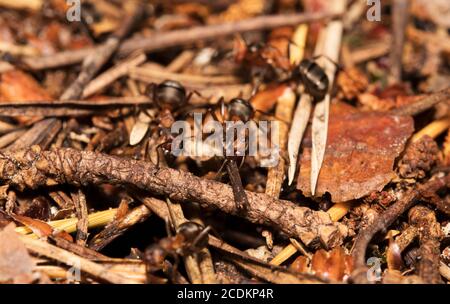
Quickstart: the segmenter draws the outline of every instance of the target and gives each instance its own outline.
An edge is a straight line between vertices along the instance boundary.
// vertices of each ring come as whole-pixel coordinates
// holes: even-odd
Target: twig
[[[419,140],[424,136],[426,135],[432,137],[430,138],[435,138],[445,131],[450,127],[450,115],[448,118],[444,118],[439,120],[436,120],[429,124],[414,135],[411,140],[414,142]]]
[[[115,66],[106,71],[94,79],[85,87],[83,91],[82,98],[85,98],[92,95],[97,92],[104,88],[119,78],[126,75],[129,72],[130,68],[135,67],[145,62],[146,58],[145,54],[138,54],[137,56],[133,56],[125,61],[119,63]]]
[[[405,31],[406,27],[409,17],[409,0],[394,0],[393,3],[392,22],[393,30],[391,50],[390,59],[390,74],[393,82],[398,83],[401,81],[402,71],[402,59],[405,37]]]
[[[359,232],[355,240],[353,251],[354,270],[352,274],[352,280],[356,283],[368,283],[366,274],[368,269],[365,263],[366,249],[369,243],[376,233],[380,231],[384,231],[403,213],[415,203],[419,194],[417,189],[415,188],[404,193],[402,197],[398,201],[388,208],[385,212],[375,219],[373,223],[365,229]]]
[[[13,152],[0,153],[0,179],[20,189],[65,183],[80,185],[106,183],[130,185],[161,195],[166,195],[178,201],[195,201],[205,205],[213,206],[227,213],[237,215],[242,214],[235,206],[233,198],[233,192],[230,186],[210,180],[198,178],[190,173],[167,168],[159,168],[148,162],[126,159],[88,151],[79,151],[71,149],[55,149],[51,151],[42,151],[38,146],[34,146],[30,149]],[[275,199],[266,195],[245,191],[249,201],[248,211],[243,216],[251,222],[270,225],[279,229],[288,235],[294,237],[298,237],[308,246],[316,246],[320,243],[324,246],[330,248],[340,244],[346,233],[346,228],[338,223],[333,223],[326,213],[298,206],[289,201]]]
[[[26,236],[21,236],[20,238],[28,249],[40,255],[42,255],[63,263],[67,265],[79,267],[80,270],[104,281],[117,284],[128,284],[137,283],[136,281],[128,279],[120,275],[111,272],[106,268],[98,264],[62,249],[42,241],[33,239]]]
[[[75,207],[76,214],[78,219],[77,226],[76,242],[78,245],[85,246],[88,236],[88,211],[86,203],[86,198],[83,192],[79,188],[77,194],[72,194],[72,199],[74,203]]]
[[[143,67],[131,67],[129,74],[130,78],[146,82],[160,82],[167,79],[178,81],[184,84],[199,85],[205,86],[208,85],[227,85],[239,83],[239,78],[232,76],[228,75],[222,76],[208,76],[188,74],[175,73],[169,72],[165,70],[161,70],[151,69]]]
[[[0,6],[13,9],[28,9],[33,11],[37,11],[41,9],[43,2],[42,0],[17,0],[13,1],[7,0],[0,0]]]
[[[43,149],[47,148],[48,146],[59,131],[62,125],[61,122],[53,118],[48,118],[50,119],[43,120],[34,124],[34,126],[28,130],[10,146],[6,150],[13,151],[29,147],[32,145],[40,145]]]
[[[450,102],[450,87],[438,92],[434,93],[427,96],[423,98],[412,104],[397,108],[391,111],[389,111],[393,114],[400,115],[416,115],[421,113],[433,107],[441,102]]]
[[[350,201],[347,202],[337,203],[333,205],[330,209],[327,210],[327,212],[330,216],[333,221],[338,221],[347,214],[350,209],[352,205],[352,202]]]
[[[118,209],[108,209],[110,210],[101,211],[93,213],[88,216],[89,228],[94,228],[106,225],[113,220],[116,213]],[[77,218],[69,218],[67,219],[47,222],[52,228],[67,231],[65,232],[71,233],[76,231]],[[16,232],[23,234],[30,234],[32,231],[28,228],[24,226],[16,227]]]
[[[107,227],[95,236],[89,243],[89,248],[93,250],[99,251],[118,237],[124,234],[128,229],[132,227],[138,223],[142,222],[148,218],[151,213],[149,209],[146,206],[142,205],[135,208],[129,212],[123,217],[110,223]]]
[[[420,199],[425,199],[425,200],[431,196],[431,192],[437,191],[444,184],[450,181],[450,175],[447,175],[443,178],[434,178],[421,185],[417,185],[403,193],[401,198],[387,209],[378,217],[365,229],[359,232],[355,240],[353,248],[353,257],[354,269],[352,276],[353,281],[357,283],[367,283],[367,268],[365,264],[365,256],[367,247],[371,240],[378,231],[386,231],[391,224],[402,214]]]
[[[395,243],[398,245],[400,252],[403,252],[414,240],[418,235],[418,231],[416,227],[412,226],[410,226],[404,230],[395,240]]]
[[[118,51],[119,55],[125,55],[138,50],[149,52],[155,51],[205,40],[251,31],[266,30],[279,27],[311,22],[334,18],[341,14],[322,12],[320,13],[308,13],[266,16],[261,16],[236,22],[215,25],[201,26],[188,29],[170,31],[163,34],[157,32],[149,37],[143,38],[134,38],[127,40],[119,47]],[[35,70],[64,66],[77,63],[81,61],[92,53],[97,51],[97,48],[86,48],[81,50],[71,51],[67,51],[48,56],[37,58],[24,58],[24,62],[31,68]]]
[[[142,5],[139,3],[135,5],[133,13],[127,17],[120,28],[103,43],[100,47],[96,48],[96,51],[91,53],[83,60],[82,69],[76,80],[67,88],[61,96],[61,99],[66,100],[77,99],[81,97],[84,88],[87,84],[95,75],[105,63],[109,60],[112,55],[118,48],[121,42],[143,15],[144,11]]]
[[[443,283],[439,272],[440,250],[441,228],[439,222],[438,223],[434,212],[426,207],[422,206],[414,206],[409,212],[409,222],[419,230],[420,252],[420,259],[418,267],[418,271],[420,276],[425,282],[433,284]]]

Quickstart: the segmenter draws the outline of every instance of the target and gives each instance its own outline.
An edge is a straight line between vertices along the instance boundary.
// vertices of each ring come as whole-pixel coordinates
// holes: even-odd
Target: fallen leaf
[[[35,265],[25,246],[19,238],[17,233],[15,231],[15,225],[12,223],[0,231],[0,282],[27,283],[32,283],[32,273]]]
[[[31,76],[28,74],[19,70],[12,70],[1,74],[0,85],[0,99],[7,101],[45,101],[52,100],[52,98],[48,92]]]
[[[311,270],[317,275],[325,279],[333,281],[342,281],[346,279],[351,273],[353,269],[351,255],[347,254],[342,247],[337,247],[328,252],[322,249],[318,250],[314,255],[311,262]]]
[[[18,215],[11,214],[11,217],[16,221],[24,225],[30,229],[35,234],[39,237],[46,237],[52,234],[53,230],[53,228],[48,224],[42,221],[30,218],[30,217]]]
[[[374,112],[362,112],[346,113],[332,105],[330,118],[327,145],[323,164],[319,176],[316,192],[317,198],[328,192],[331,196],[333,202],[343,202],[363,197],[374,191],[381,191],[386,184],[395,176],[393,169],[395,159],[404,149],[407,140],[414,130],[412,117],[408,117]],[[303,151],[300,161],[300,172],[297,187],[305,196],[311,196],[310,187],[311,157],[311,136],[309,131],[303,142]]]

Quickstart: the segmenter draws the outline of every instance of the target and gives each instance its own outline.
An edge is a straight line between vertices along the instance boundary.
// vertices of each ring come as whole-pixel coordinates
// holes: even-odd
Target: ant
[[[235,40],[235,62],[241,63],[245,66],[250,67],[252,79],[256,79],[255,84],[261,83],[264,78],[271,74],[277,76],[283,76],[283,73],[288,75],[287,80],[293,80],[297,83],[302,82],[305,88],[305,91],[313,97],[316,102],[322,100],[328,91],[329,87],[329,80],[323,68],[314,61],[323,55],[317,56],[311,59],[303,59],[299,64],[292,66],[288,58],[282,54],[279,49],[268,44],[257,43],[247,44],[239,35]],[[338,64],[329,58],[324,56],[339,68]],[[259,85],[255,85],[254,91],[255,93]],[[279,79],[282,77],[276,77]],[[293,44],[293,42],[288,43]]]
[[[157,152],[160,147],[167,148],[167,146],[173,139],[173,134],[171,134],[170,129],[175,121],[175,117],[179,115],[181,110],[186,108],[190,99],[195,92],[187,93],[186,90],[182,84],[176,81],[170,80],[166,80],[158,84],[151,83],[146,90],[146,95],[150,96],[156,107],[156,120],[157,124],[156,128],[160,134],[160,142],[156,147]],[[152,116],[149,112],[145,114]],[[159,156],[158,158],[158,165],[159,163]]]
[[[167,272],[166,259],[170,256],[174,261],[174,265],[170,269],[172,281],[175,281],[177,274],[177,270],[179,263],[179,257],[182,256],[196,255],[203,249],[207,247],[209,239],[209,232],[212,228],[211,226],[205,227],[193,221],[186,221],[178,226],[175,230],[176,234],[172,236],[171,230],[167,228],[168,236],[158,241],[158,243],[150,245],[144,252],[144,260],[146,265],[148,282],[153,276],[152,274],[159,271]],[[170,216],[169,220],[173,230],[174,226],[174,221],[172,211],[168,202],[167,204]]]
[[[313,100],[317,102],[323,100],[329,89],[329,80],[324,70],[315,60],[318,57],[311,59],[304,59],[296,66],[294,68],[291,75],[291,79],[297,83],[301,82],[304,86],[306,92],[313,97]],[[339,67],[337,63],[336,63],[327,57],[334,64]]]
[[[236,155],[232,156],[227,153],[229,146],[224,145],[223,150],[224,150],[225,160],[217,174],[218,176],[226,164],[227,171],[233,191],[233,194],[237,210],[242,211],[247,209],[249,205],[248,199],[244,190],[237,163],[238,158],[242,157],[241,166],[245,158],[245,151],[243,155]],[[246,123],[253,119],[255,112],[254,108],[247,100],[240,98],[234,98],[229,103],[224,106],[222,98],[221,103],[221,110],[222,122],[217,116],[214,111],[209,111],[214,119],[222,124],[225,138],[228,131],[225,121],[229,121]],[[233,153],[236,149],[236,145],[241,144],[234,139],[233,142],[227,144],[232,145]],[[247,150],[246,146],[245,150]]]

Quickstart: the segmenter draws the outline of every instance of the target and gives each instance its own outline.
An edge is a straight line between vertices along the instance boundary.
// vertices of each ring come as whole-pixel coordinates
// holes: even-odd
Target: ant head
[[[253,118],[254,112],[254,110],[252,106],[247,100],[240,98],[235,98],[231,100],[227,106],[228,115],[229,119],[234,120],[239,120],[244,122],[244,123],[249,121]]]
[[[191,243],[195,241],[196,239],[202,232],[205,228],[201,225],[197,223],[192,221],[188,221],[179,225],[178,230],[177,232],[183,236],[187,242]],[[208,242],[208,236],[206,233],[205,238],[197,241],[196,247],[201,248],[203,248],[207,246]]]
[[[154,91],[154,98],[161,108],[166,108],[172,110],[184,106],[186,102],[186,90],[179,82],[170,80],[166,80],[161,83],[157,85]]]
[[[148,247],[145,251],[144,258],[147,263],[151,265],[162,265],[164,262],[165,258],[167,254],[165,250],[158,244],[153,244]]]
[[[249,44],[247,48],[250,53],[255,53],[260,51],[264,46],[261,42],[255,42],[257,43],[253,43]]]
[[[303,59],[295,68],[293,72],[294,78],[300,78],[308,72],[310,68],[314,63],[314,62],[308,59]]]

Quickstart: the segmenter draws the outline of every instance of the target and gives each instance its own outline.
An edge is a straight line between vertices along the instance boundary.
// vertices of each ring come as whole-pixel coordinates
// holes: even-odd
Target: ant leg
[[[338,63],[329,57],[329,56],[321,54],[319,55],[317,55],[311,58],[314,60],[318,60],[317,59],[322,57],[326,59],[335,65],[338,70],[343,70],[342,66]]]
[[[155,148],[157,157],[157,161],[155,165],[158,169],[159,168],[160,160],[160,158],[159,149],[164,145],[171,142],[172,141],[165,141],[165,142],[158,144]]]
[[[220,175],[225,167],[226,163],[227,165],[228,160],[226,159],[225,159],[215,176],[214,180],[219,181],[221,177]]]
[[[213,230],[211,226],[207,226],[207,227],[203,229],[199,235],[195,238],[192,244],[192,248],[195,248],[196,246],[205,236],[209,234],[209,231]]]
[[[240,164],[238,168],[239,168],[240,170],[243,165],[245,161],[245,157],[244,155],[241,159],[241,160]]]

